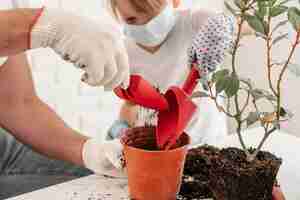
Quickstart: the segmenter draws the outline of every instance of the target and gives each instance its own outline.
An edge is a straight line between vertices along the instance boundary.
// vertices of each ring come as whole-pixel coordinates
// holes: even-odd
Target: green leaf
[[[245,7],[245,5],[243,1],[241,0],[234,0],[235,5],[239,8],[241,9]]]
[[[208,97],[210,96],[206,93],[201,91],[197,91],[193,93],[191,97],[192,98]]]
[[[268,39],[266,35],[264,34],[263,34],[256,32],[255,35],[257,37],[259,37],[265,40],[267,40]]]
[[[271,17],[275,17],[280,15],[284,13],[288,10],[288,7],[280,5],[278,6],[272,7],[270,11],[270,15]]]
[[[294,113],[291,111],[287,110],[287,115],[289,119],[290,117],[290,119],[294,117]]]
[[[225,1],[224,3],[226,8],[230,11],[230,13],[234,15],[235,17],[237,14],[237,10],[236,10],[233,8],[231,6],[228,2]]]
[[[215,82],[219,81],[218,80],[223,78],[229,74],[229,70],[227,69],[222,69],[224,70],[220,70],[214,73],[212,77],[212,81]]]
[[[240,81],[245,83],[246,84],[251,86],[249,87],[253,87],[253,83],[251,79],[250,78],[246,78],[240,77],[239,79]]]
[[[273,40],[272,45],[274,45],[283,39],[289,38],[288,37],[289,34],[287,33],[284,34],[280,35]]]
[[[232,75],[233,76],[229,77],[227,81],[228,81],[225,89],[225,92],[228,97],[229,98],[230,98],[235,95],[236,95],[236,94],[238,91],[240,86],[240,82],[238,78],[236,76]]]
[[[267,96],[266,94],[266,99],[270,101],[277,101],[277,100],[276,96],[272,95],[273,94],[268,94]]]
[[[225,69],[220,71],[219,71],[213,75],[213,79],[215,80],[216,84],[216,90],[217,94],[222,93],[220,92],[225,91],[226,94],[229,98],[236,94],[239,89],[240,83],[240,81],[237,76],[233,75],[229,76],[229,70]]]
[[[287,20],[285,20],[280,22],[273,28],[273,32],[274,32],[280,28],[281,27],[285,25],[290,21]]]
[[[247,128],[248,127],[252,125],[258,121],[259,121],[260,117],[260,114],[257,112],[250,112],[246,119],[247,124]]]
[[[264,11],[257,10],[256,9],[255,14],[259,19],[260,17],[260,20],[264,19],[264,17],[266,13],[264,13]]]
[[[265,2],[264,1],[260,1],[259,3],[258,1],[258,10],[255,11],[255,14],[262,19],[265,17],[263,16],[266,16],[267,11],[267,7]]]
[[[299,9],[295,7],[291,7],[290,9],[289,7],[288,14],[288,19],[293,26],[296,31],[298,31],[300,28],[300,13]]]
[[[250,27],[252,28],[257,32],[261,33],[265,35],[265,28],[264,24],[259,18],[259,17],[251,15],[249,15],[248,14],[244,16]]]
[[[280,108],[280,113],[279,113],[281,117],[285,117],[287,114],[287,113],[283,107]]]
[[[280,110],[280,117],[286,118],[287,119],[291,119],[294,115],[291,111],[285,108],[281,107]]]
[[[300,75],[300,65],[298,64],[290,63],[288,66],[288,70],[292,73],[297,77],[299,77]]]
[[[227,86],[228,82],[228,78],[224,77],[225,78],[218,79],[216,83],[216,93],[218,94],[225,90],[225,89]]]
[[[276,2],[278,0],[269,0],[270,6],[273,6]]]
[[[264,97],[264,94],[262,90],[258,89],[255,89],[251,91],[250,90],[251,94],[255,100],[258,100]]]
[[[258,100],[262,98],[265,98],[270,101],[275,101],[277,100],[275,96],[273,94],[266,90],[260,89],[254,89],[250,91],[251,94],[255,100]]]
[[[273,121],[272,123],[273,127],[279,130],[280,130],[280,122],[278,121]]]
[[[283,0],[283,1],[278,4],[280,5],[284,5],[292,0]]]

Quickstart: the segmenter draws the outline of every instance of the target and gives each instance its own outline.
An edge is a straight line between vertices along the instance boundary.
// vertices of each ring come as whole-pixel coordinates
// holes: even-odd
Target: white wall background
[[[182,0],[182,5],[183,7],[192,8],[200,8],[212,10],[218,12],[222,11],[223,9],[223,0]]]
[[[112,93],[106,92],[99,88],[91,88],[79,83],[80,76],[80,72],[75,69],[69,64],[62,61],[49,49],[32,51],[29,55],[31,61],[33,74],[38,94],[46,102],[54,108],[63,119],[72,127],[86,134],[91,135],[100,134],[104,135],[109,126],[116,117],[118,112],[119,106],[117,98]],[[20,2],[29,2],[30,6],[38,7],[44,5],[51,7],[66,9],[90,17],[99,17],[103,11],[102,0],[90,0],[86,1],[82,0],[17,0]],[[250,46],[241,50],[240,60],[242,73],[248,76],[254,76],[258,81],[257,85],[264,85],[261,66],[262,54],[262,43],[251,38],[246,41]],[[300,136],[300,123],[296,124],[300,119],[300,108],[298,86],[300,82],[292,76],[288,76],[289,80],[285,90],[286,101],[295,112],[296,116],[293,121],[289,124],[288,131]],[[222,11],[223,7],[223,0],[183,0],[183,7],[198,7],[205,8],[217,11]],[[282,47],[278,47],[273,54],[283,57],[286,53],[286,49]]]

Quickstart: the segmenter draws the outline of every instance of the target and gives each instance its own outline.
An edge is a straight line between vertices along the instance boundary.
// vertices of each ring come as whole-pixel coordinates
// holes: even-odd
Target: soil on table
[[[247,162],[245,153],[241,150],[237,148],[218,149],[212,146],[205,145],[189,150],[186,160],[181,189],[179,195],[178,200],[198,200],[206,198],[229,200],[247,200],[251,199],[260,200],[272,200],[272,188],[276,178],[277,173],[281,164],[281,159],[268,152],[260,151],[256,159],[252,163]]]

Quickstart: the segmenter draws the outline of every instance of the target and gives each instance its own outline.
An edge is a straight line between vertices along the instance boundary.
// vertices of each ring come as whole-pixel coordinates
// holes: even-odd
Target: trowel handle
[[[183,87],[182,88],[188,96],[191,96],[194,90],[198,83],[198,81],[200,78],[199,70],[198,70],[196,65],[194,64],[187,78],[184,83]]]

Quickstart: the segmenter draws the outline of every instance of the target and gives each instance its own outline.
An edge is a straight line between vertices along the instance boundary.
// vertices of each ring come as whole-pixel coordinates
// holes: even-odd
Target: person
[[[44,8],[40,9],[10,9],[0,10],[0,21],[1,25],[0,38],[0,55],[1,59],[0,68],[0,120],[0,199],[31,191],[48,185],[93,173],[116,176],[123,176],[123,171],[115,168],[121,165],[119,155],[111,155],[121,151],[121,145],[119,141],[102,142],[98,137],[90,138],[79,133],[65,124],[52,109],[41,100],[35,92],[29,64],[26,56],[23,52],[29,49],[44,47],[50,47],[64,59],[69,61],[84,71],[83,81],[92,86],[104,86],[107,91],[123,83],[124,88],[128,83],[129,70],[126,50],[119,35],[111,24],[100,24],[86,18],[80,17],[62,10]],[[1,1],[1,5],[9,1]]]
[[[123,25],[126,39],[125,42],[129,57],[130,69],[131,74],[139,74],[144,78],[160,89],[161,92],[165,92],[170,86],[176,85],[181,86],[187,75],[190,69],[188,62],[188,49],[191,47],[193,38],[197,35],[200,27],[206,23],[209,18],[220,15],[207,10],[199,9],[194,10],[190,9],[173,9],[174,5],[178,5],[178,1],[158,0],[146,0],[142,1],[134,0],[111,0],[109,8]],[[213,101],[207,98],[203,98],[195,100],[199,108],[191,124],[186,131],[191,136],[192,144],[215,144],[217,140],[221,140],[226,135],[227,131],[226,118],[224,114],[218,111]],[[120,119],[116,121],[108,131],[107,139],[109,140],[120,136],[121,132],[126,128],[141,125],[137,116],[139,112],[138,106],[126,101],[122,106],[120,113]],[[198,90],[204,90],[200,83]],[[232,23],[228,26],[234,26]],[[224,105],[222,101],[220,105]]]
[[[17,54],[29,49],[42,48],[50,47],[65,60],[72,62],[77,67],[85,71],[82,80],[90,85],[96,86],[103,85],[108,90],[113,88],[124,82],[125,86],[128,85],[128,81],[129,71],[127,54],[122,41],[118,32],[110,23],[104,23],[100,24],[93,21],[62,10],[43,8],[39,9],[28,9],[6,10],[0,11],[0,21],[1,25],[0,38],[0,57],[8,56]],[[2,64],[5,60],[2,57]]]
[[[194,56],[202,57],[201,51],[197,50],[198,44],[202,42],[196,39],[202,35],[199,31],[203,25],[210,26],[205,23],[215,17],[212,21],[217,22],[220,26],[220,30],[212,30],[211,37],[220,36],[216,40],[220,39],[220,45],[224,45],[221,41],[228,42],[224,37],[230,38],[230,34],[235,26],[235,22],[241,19],[231,20],[224,19],[227,17],[219,17],[220,21],[217,21],[219,14],[200,9],[193,10],[189,9],[179,10],[173,9],[179,5],[180,0],[109,0],[109,8],[113,15],[123,26],[126,39],[125,43],[129,56],[130,70],[131,74],[139,74],[156,86],[163,92],[172,85],[181,85],[189,72],[191,60]],[[221,140],[225,135],[227,131],[225,116],[219,112],[209,99],[202,98],[197,101],[199,109],[193,122],[186,132],[191,136],[192,144],[197,145],[206,143],[211,144],[215,144],[217,140]],[[125,129],[142,124],[139,120],[139,115],[145,115],[144,111],[131,102],[124,102],[120,111],[120,119],[115,122],[108,131],[107,140],[118,138]],[[273,192],[273,199],[284,199],[283,194],[280,188],[275,186]],[[242,31],[242,35],[250,35],[255,33],[249,25],[245,24]],[[202,63],[198,63],[200,67],[200,71],[209,73],[219,69],[205,69]],[[206,89],[200,85],[200,89]],[[219,64],[221,60],[216,59]],[[205,83],[205,79],[201,81]],[[145,116],[141,117],[145,120]]]

